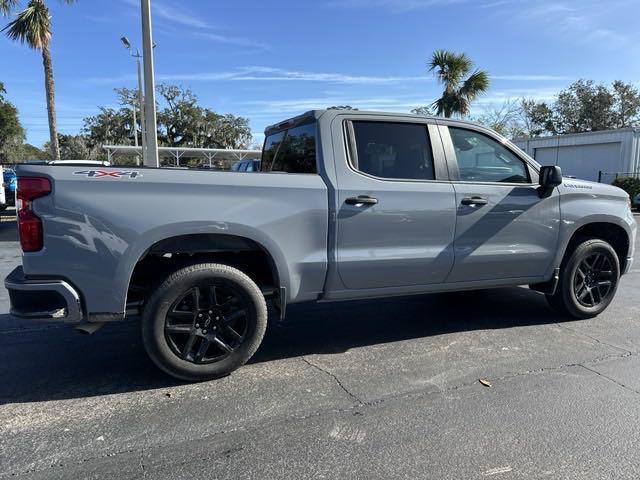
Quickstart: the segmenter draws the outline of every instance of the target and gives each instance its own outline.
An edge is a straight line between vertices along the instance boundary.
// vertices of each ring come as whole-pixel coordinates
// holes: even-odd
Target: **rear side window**
[[[284,131],[267,136],[262,157],[262,171],[269,172],[310,173],[317,173],[316,158],[316,122],[297,126]]]
[[[434,180],[434,172],[433,157],[430,144],[427,126],[419,124],[363,121],[353,121],[352,125],[356,148],[356,152],[352,152],[352,159],[353,167],[361,172],[381,178],[399,179]]]

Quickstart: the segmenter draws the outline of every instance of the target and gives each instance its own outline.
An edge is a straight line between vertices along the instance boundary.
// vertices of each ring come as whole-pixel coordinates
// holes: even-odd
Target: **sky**
[[[442,89],[427,68],[428,59],[436,48],[464,52],[491,75],[491,89],[473,105],[473,115],[519,97],[552,100],[556,93],[581,77],[607,83],[617,79],[640,85],[640,29],[636,28],[640,10],[640,0],[280,0],[152,0],[156,80],[189,87],[199,98],[200,104],[219,112],[248,117],[256,143],[262,142],[264,127],[311,109],[347,104],[361,109],[406,112],[417,106],[428,105],[438,97]],[[118,39],[125,34],[134,46],[141,45],[139,0],[80,0],[72,5],[50,0],[53,30],[52,45],[59,132],[69,134],[79,133],[85,117],[96,114],[99,106],[118,107],[114,88],[137,86],[135,64]],[[41,55],[4,37],[0,37],[0,81],[5,83],[8,98],[17,106],[29,142],[40,147],[48,138]],[[0,17],[2,27],[8,19]]]

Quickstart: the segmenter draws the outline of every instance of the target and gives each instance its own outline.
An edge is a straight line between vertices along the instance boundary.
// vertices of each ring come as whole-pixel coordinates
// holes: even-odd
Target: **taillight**
[[[17,181],[16,198],[17,215],[19,236],[22,249],[25,252],[35,252],[43,249],[43,235],[42,220],[32,211],[32,201],[37,198],[45,196],[51,193],[51,184],[49,179],[41,177],[19,177]]]

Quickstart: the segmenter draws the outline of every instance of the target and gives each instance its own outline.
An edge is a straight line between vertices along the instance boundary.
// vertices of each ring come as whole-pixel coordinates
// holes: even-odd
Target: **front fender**
[[[615,225],[623,229],[627,235],[629,243],[629,250],[626,258],[620,261],[627,260],[627,270],[630,266],[631,260],[634,254],[635,240],[637,225],[630,211],[628,215],[608,212],[593,213],[586,215],[580,215],[576,212],[565,209],[561,209],[561,221],[559,241],[559,246],[553,266],[553,268],[559,267],[566,253],[570,242],[574,235],[582,228],[590,224],[601,223]]]

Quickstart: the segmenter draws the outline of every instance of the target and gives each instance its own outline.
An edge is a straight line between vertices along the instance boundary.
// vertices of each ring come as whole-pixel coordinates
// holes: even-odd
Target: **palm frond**
[[[0,11],[3,15],[8,16],[11,12],[14,7],[18,5],[18,0],[0,0]]]
[[[446,116],[445,113],[446,107],[445,103],[445,99],[442,97],[440,98],[439,98],[430,105],[431,109],[435,110],[437,116]]]
[[[471,101],[479,95],[484,93],[489,89],[490,83],[489,75],[486,71],[476,70],[473,74],[468,77],[463,83],[460,89],[460,94],[467,99]]]
[[[438,78],[445,86],[449,91],[457,87],[461,80],[473,67],[473,63],[465,53],[457,54],[457,53],[444,50],[436,50],[433,54],[428,66],[430,71],[435,71]]]
[[[27,44],[31,48],[41,50],[48,45],[51,37],[50,20],[49,11],[46,5],[40,0],[31,0],[25,9],[19,13],[16,18],[12,21],[3,29],[11,39]]]

